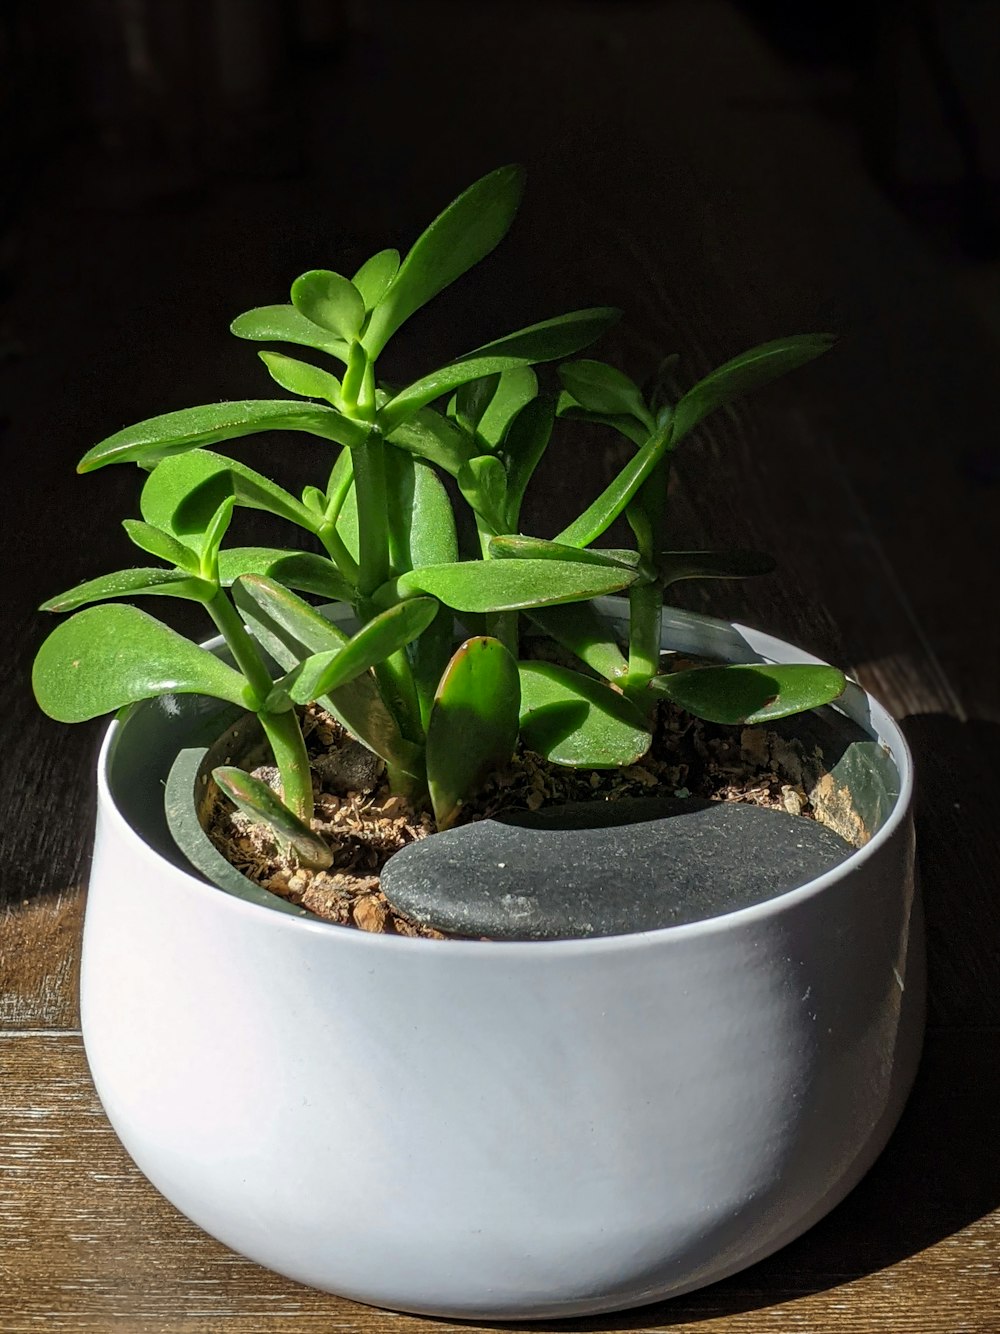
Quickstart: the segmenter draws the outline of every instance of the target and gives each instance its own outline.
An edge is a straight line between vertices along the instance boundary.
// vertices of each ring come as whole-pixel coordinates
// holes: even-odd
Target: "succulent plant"
[[[845,687],[841,672],[826,666],[713,666],[663,673],[659,627],[664,590],[680,579],[764,574],[772,565],[761,553],[671,551],[665,517],[670,456],[710,411],[823,353],[833,341],[828,335],[793,336],[760,346],[728,362],[672,400],[657,389],[650,398],[620,369],[578,356],[619,318],[608,307],[571,312],[496,339],[399,389],[378,379],[379,355],[409,317],[494,249],[514,219],[524,184],[520,167],[501,167],[472,185],[425,230],[402,261],[395,249],[377,252],[350,278],[329,270],[308,271],[292,283],[290,303],[253,309],[234,320],[231,331],[245,340],[297,345],[339,364],[336,371],[273,350],[258,353],[271,377],[292,397],[216,403],[158,416],[113,434],[83,456],[79,472],[130,462],[149,472],[140,496],[141,518],[123,521],[131,541],[161,564],[99,576],[45,603],[44,610],[76,613],[51,633],[38,652],[33,679],[38,702],[56,720],[82,721],[158,695],[192,691],[240,705],[258,715],[280,773],[281,797],[237,770],[215,771],[221,787],[308,864],[323,864],[323,845],[310,831],[313,795],[298,709],[317,700],[385,762],[392,790],[431,804],[439,829],[449,826],[490,773],[509,761],[518,740],[557,764],[598,768],[630,765],[647,751],[656,702],[666,697],[702,718],[727,723],[764,721],[828,703]],[[579,419],[602,424],[631,442],[630,460],[578,518],[549,541],[519,532],[522,498],[555,428],[569,431]],[[299,497],[210,445],[272,431],[300,431],[316,437],[321,484],[307,485]],[[232,666],[134,606],[111,601],[151,595],[200,601],[228,645]],[[260,509],[309,533],[313,551],[224,546],[235,506]],[[620,646],[590,601],[608,593],[625,593],[631,606],[628,643]],[[574,668],[520,655],[524,621],[559,644]],[[449,476],[474,520],[479,550],[462,555],[452,502],[441,475]],[[357,630],[348,637],[308,599],[351,605]],[[596,545],[623,513],[635,536],[634,550]],[[542,389],[533,366],[557,362],[560,390]]]

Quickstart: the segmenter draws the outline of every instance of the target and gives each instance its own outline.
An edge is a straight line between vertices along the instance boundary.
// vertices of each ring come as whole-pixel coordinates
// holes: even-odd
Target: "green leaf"
[[[392,498],[392,522],[390,526],[390,555],[393,568],[402,571],[458,561],[458,543],[452,504],[444,485],[433,468],[397,450],[386,451],[386,482]]]
[[[140,499],[140,508],[145,520],[180,539],[201,538],[210,519],[226,496],[234,495],[239,505],[272,513],[314,533],[319,525],[318,517],[288,492],[266,477],[238,462],[208,450],[200,449],[161,461],[146,480]]]
[[[761,345],[743,353],[719,367],[690,389],[679,401],[674,412],[672,447],[676,446],[702,419],[717,408],[797,367],[804,365],[830,349],[836,340],[830,333],[791,336]]]
[[[326,399],[333,407],[340,404],[340,382],[334,375],[310,364],[273,351],[262,350],[258,354],[277,384],[290,392],[308,398]]]
[[[376,594],[378,601],[387,593],[395,600],[420,592],[429,593],[447,606],[461,612],[492,612],[523,609],[587,599],[620,590],[635,581],[635,571],[567,561],[511,560],[474,560],[428,567],[405,574]]]
[[[454,397],[454,412],[449,414],[471,435],[476,436],[478,424],[496,391],[500,380],[500,374],[495,374],[472,380],[461,386]]]
[[[231,523],[236,501],[234,495],[230,494],[223,497],[206,527],[202,541],[202,552],[203,574],[207,574],[214,566],[213,580],[217,580],[217,562],[219,549]]]
[[[671,433],[667,428],[652,436],[582,515],[555,537],[555,541],[574,546],[587,546],[600,537],[630,503],[645,481],[670,447]]]
[[[239,579],[233,585],[233,598],[256,639],[278,664],[288,671],[311,654],[342,649],[348,641],[347,635],[294,593],[265,576],[250,575]],[[352,734],[387,762],[414,776],[421,777],[422,761],[418,748],[403,738],[379,691],[374,676],[367,673],[319,701],[334,714]]]
[[[529,401],[511,421],[499,453],[507,473],[507,503],[506,528],[516,529],[525,492],[533,474],[549,443],[554,423],[554,404],[549,397],[540,397]]]
[[[607,417],[623,416],[633,418],[647,427],[646,436],[656,429],[641,392],[634,381],[614,367],[598,361],[586,360],[565,363],[559,367],[559,375],[564,387],[583,409]]]
[[[400,603],[370,620],[342,647],[312,655],[299,664],[276,684],[275,691],[286,693],[295,704],[303,705],[340,688],[391,656],[422,634],[437,614],[439,604],[430,597],[419,597]],[[265,707],[274,708],[275,704],[269,700]]]
[[[515,215],[523,190],[524,172],[519,166],[507,166],[494,171],[473,184],[438,216],[416,241],[373,311],[363,340],[370,355],[376,357],[392,335],[413,313],[492,251],[506,233]]]
[[[641,714],[624,696],[601,682],[561,667],[541,662],[521,662],[519,666],[521,685],[521,733],[524,744],[552,762],[572,767],[605,768],[625,767],[636,762],[647,752],[651,738]]]
[[[462,466],[474,455],[474,445],[465,434],[434,409],[425,408],[391,429],[387,435],[388,442],[437,466],[456,478]]]
[[[649,687],[694,715],[711,722],[733,725],[762,723],[819,707],[836,699],[845,690],[846,678],[838,669],[824,665],[742,665],[697,668],[653,678]]]
[[[319,516],[325,515],[327,500],[326,494],[321,488],[308,483],[303,489],[301,498],[303,505],[313,513]],[[341,457],[345,456],[350,457],[349,451],[341,450]]]
[[[398,271],[400,263],[400,255],[397,249],[385,249],[370,257],[358,270],[351,281],[362,297],[366,311],[371,311],[383,297],[388,286]]]
[[[426,750],[428,786],[438,828],[443,830],[455,823],[464,803],[476,793],[491,773],[509,764],[517,740],[520,691],[517,663],[498,640],[486,636],[467,639],[455,652],[442,677],[435,696],[428,724]]]
[[[67,612],[90,603],[121,597],[144,595],[174,596],[195,601],[208,601],[216,591],[215,585],[205,579],[187,574],[179,570],[166,570],[158,568],[140,568],[118,571],[84,582],[42,604],[40,610],[52,612]]]
[[[483,455],[469,461],[460,471],[457,479],[460,490],[475,512],[480,516],[496,531],[503,531],[506,527],[507,491],[507,476],[503,463],[494,455]]]
[[[503,440],[511,423],[526,405],[534,399],[539,391],[537,377],[530,366],[520,366],[501,373],[495,391],[477,423],[477,437],[482,444],[491,449],[497,449]]]
[[[775,561],[765,553],[739,549],[726,551],[664,552],[659,555],[656,562],[659,579],[665,586],[677,581],[692,578],[725,578],[758,576],[771,573],[775,567]]]
[[[343,401],[353,409],[357,408],[360,398],[368,365],[368,359],[365,350],[360,342],[354,340],[351,345],[341,391]]]
[[[628,663],[621,651],[608,624],[599,616],[591,603],[581,602],[559,606],[531,609],[527,614],[530,620],[537,625],[552,639],[572,653],[593,671],[611,682],[628,674]]]
[[[530,559],[572,561],[607,566],[635,571],[639,563],[639,553],[627,550],[579,548],[524,535],[501,535],[491,539],[489,546],[490,554],[494,557],[504,559]]]
[[[367,430],[358,423],[348,420],[333,408],[313,403],[300,403],[290,400],[248,400],[235,402],[212,404],[165,414],[124,429],[93,447],[78,464],[78,472],[85,473],[112,463],[127,462],[153,463],[170,455],[189,451],[198,446],[273,430],[298,430],[346,445],[360,445],[367,436]]]
[[[349,343],[358,336],[365,316],[365,305],[362,295],[348,278],[328,270],[312,270],[296,278],[291,289],[291,300],[294,307],[311,322],[333,333]]]
[[[265,575],[286,587],[313,594],[332,601],[351,601],[355,594],[328,558],[309,552],[290,552],[286,550],[256,547],[223,549],[219,554],[219,578],[222,585],[227,587],[245,574]]]
[[[539,362],[560,358],[590,344],[620,317],[620,312],[610,308],[593,308],[569,313],[520,330],[473,351],[408,386],[389,401],[380,411],[378,419],[382,429],[387,434],[420,407],[472,380]]]
[[[348,344],[312,322],[288,303],[257,308],[237,317],[230,326],[232,333],[241,338],[252,341],[280,341],[321,350],[346,363],[348,353]]]
[[[281,844],[292,848],[301,865],[320,870],[331,865],[333,856],[329,845],[295,814],[266,783],[241,769],[229,766],[220,766],[213,770],[213,777],[220,788],[238,809],[253,820],[269,828]]]
[[[249,708],[247,688],[242,676],[207,650],[200,648],[137,608],[125,605],[106,605],[86,609],[57,627],[43,643],[35,661],[32,680],[36,699],[45,713],[61,722],[78,722],[100,716],[142,699],[177,693],[203,694]]]
[[[164,529],[139,520],[125,519],[122,525],[133,543],[142,550],[163,560],[170,564],[195,574],[200,571],[200,563],[196,552],[176,539],[173,535]]]
[[[581,407],[571,395],[564,391],[558,397],[556,413],[560,418],[611,427],[640,448],[649,438],[649,429],[642,423],[629,415],[610,415],[589,411]]]

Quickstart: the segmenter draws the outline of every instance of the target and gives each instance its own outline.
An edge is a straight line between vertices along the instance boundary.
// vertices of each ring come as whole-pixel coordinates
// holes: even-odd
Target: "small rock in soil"
[[[854,850],[846,841],[814,821],[746,804],[685,799],[640,798],[609,803],[572,803],[538,812],[519,811],[465,825],[408,845],[389,859],[382,872],[381,889],[393,907],[416,922],[465,936],[533,940],[617,935],[702,920],[770,899],[833,868]]]

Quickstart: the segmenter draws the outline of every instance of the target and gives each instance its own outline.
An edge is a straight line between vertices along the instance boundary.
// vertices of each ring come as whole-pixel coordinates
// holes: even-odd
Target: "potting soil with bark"
[[[639,797],[697,797],[711,801],[747,803],[826,823],[855,847],[868,836],[842,800],[827,801],[833,786],[820,745],[800,741],[794,734],[795,718],[773,726],[726,727],[697,720],[667,701],[657,705],[651,749],[639,764],[617,770],[577,770],[560,767],[519,746],[508,769],[493,775],[478,799],[463,810],[459,824],[514,810],[533,811],[570,802],[610,802]],[[334,863],[324,872],[299,867],[281,853],[268,833],[218,796],[208,831],[219,851],[243,874],[278,895],[327,920],[371,932],[442,938],[442,932],[409,921],[390,905],[380,890],[379,875],[388,858],[405,846],[436,831],[432,817],[390,792],[380,762],[350,737],[338,722],[316,705],[309,706],[302,719],[312,769],[316,804],[313,828],[329,842]],[[278,789],[277,770],[263,765],[253,772]]]

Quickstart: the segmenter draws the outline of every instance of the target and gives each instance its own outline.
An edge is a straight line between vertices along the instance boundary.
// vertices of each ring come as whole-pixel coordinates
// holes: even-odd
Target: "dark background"
[[[76,923],[89,850],[91,769],[99,726],[65,729],[39,717],[28,692],[29,664],[47,627],[36,604],[77,581],[137,560],[118,525],[136,512],[140,475],[126,467],[75,478],[74,462],[94,442],[137,419],[212,399],[279,396],[250,346],[226,332],[240,310],[285,299],[292,278],[313,266],[349,272],[378,247],[407,247],[435,213],[475,177],[508,160],[528,164],[528,194],[510,237],[488,261],[407,325],[386,358],[387,378],[411,376],[507,330],[579,305],[622,304],[627,316],[597,352],[643,378],[666,352],[679,351],[690,380],[753,343],[792,332],[831,328],[842,340],[828,357],[702,427],[680,458],[673,501],[676,546],[749,545],[773,551],[780,573],[764,581],[686,586],[679,601],[783,635],[851,670],[901,717],[918,761],[920,860],[930,925],[932,1043],[914,1102],[889,1153],[844,1207],[762,1273],[760,1301],[777,1300],[776,1271],[798,1292],[896,1262],[979,1218],[998,1198],[994,1114],[1000,1091],[1000,918],[994,786],[1000,733],[997,528],[1000,517],[1000,84],[1000,12],[994,0],[783,3],[779,0],[466,0],[287,0],[8,0],[0,13],[0,408],[6,668],[0,679],[4,740],[1,984],[36,1026],[73,1024]],[[584,507],[626,457],[619,441],[573,433],[546,459],[524,528],[549,536]],[[243,459],[301,484],[325,473],[324,444],[284,435],[234,445]],[[163,609],[190,632],[207,634],[194,609]]]

